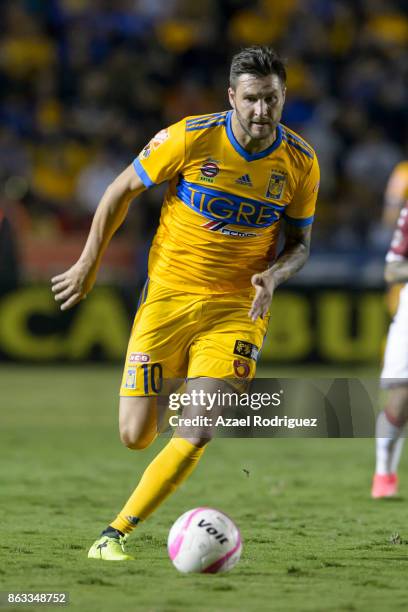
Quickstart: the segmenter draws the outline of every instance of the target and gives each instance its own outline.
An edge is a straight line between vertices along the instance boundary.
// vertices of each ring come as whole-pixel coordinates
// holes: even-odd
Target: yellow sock
[[[204,451],[205,447],[196,447],[185,439],[173,437],[170,441],[155,458],[146,469],[138,485],[116,518],[110,525],[124,533],[130,533],[139,521],[148,517],[164,500],[171,493],[176,490],[183,481],[188,477],[195,467]]]

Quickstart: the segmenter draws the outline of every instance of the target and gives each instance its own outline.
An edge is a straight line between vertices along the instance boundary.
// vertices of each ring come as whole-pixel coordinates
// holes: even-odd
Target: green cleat
[[[117,538],[104,535],[94,542],[88,553],[88,558],[109,561],[125,561],[135,559],[130,555],[126,554],[124,550],[124,546],[127,536]]]

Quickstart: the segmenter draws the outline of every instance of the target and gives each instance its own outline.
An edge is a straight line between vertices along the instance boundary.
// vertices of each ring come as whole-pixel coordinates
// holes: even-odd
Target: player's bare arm
[[[255,289],[256,293],[248,316],[254,321],[259,317],[263,318],[268,312],[272,299],[274,291],[278,285],[287,280],[303,267],[309,256],[310,251],[311,229],[311,225],[301,228],[286,224],[285,229],[285,244],[284,248],[273,265],[263,272],[253,275],[251,281]]]
[[[146,188],[136,173],[132,165],[129,165],[107,188],[97,208],[85,246],[78,260],[71,268],[59,275],[52,278],[52,289],[56,301],[61,303],[60,310],[67,310],[86,297],[94,285],[101,258],[113,235],[123,222],[127,214],[130,202]]]
[[[392,284],[397,283],[408,283],[408,260],[400,261],[388,262],[385,267],[384,274],[384,278],[387,282]]]
[[[383,225],[389,229],[394,229],[401,211],[406,202],[407,196],[408,174],[408,161],[403,161],[395,167],[388,181],[385,192],[384,201],[384,205],[382,221]]]

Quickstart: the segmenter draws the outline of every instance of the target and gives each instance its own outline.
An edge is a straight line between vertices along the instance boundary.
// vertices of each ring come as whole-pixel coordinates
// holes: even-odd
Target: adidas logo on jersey
[[[252,186],[252,182],[250,178],[249,174],[246,174],[235,180],[236,183],[248,186]]]

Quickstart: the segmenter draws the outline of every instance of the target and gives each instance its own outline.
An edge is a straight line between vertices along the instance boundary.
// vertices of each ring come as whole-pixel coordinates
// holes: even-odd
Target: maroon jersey
[[[397,259],[404,258],[408,259],[408,199],[400,213],[396,227],[394,231],[389,250],[387,254],[387,259],[395,259],[397,255]]]

